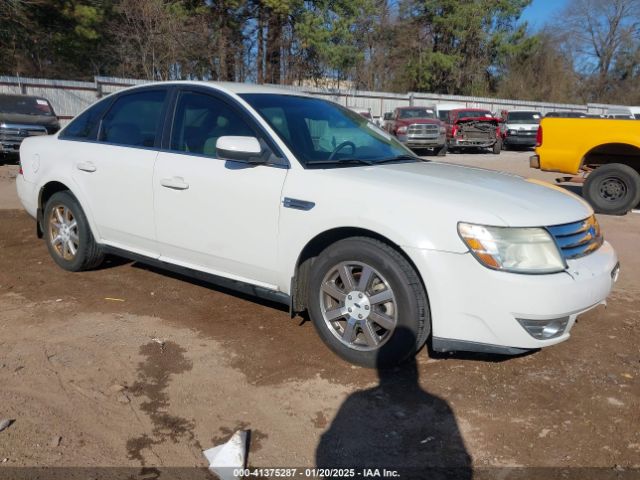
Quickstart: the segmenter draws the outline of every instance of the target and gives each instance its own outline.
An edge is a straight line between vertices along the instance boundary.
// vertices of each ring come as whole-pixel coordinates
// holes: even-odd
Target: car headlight
[[[446,127],[444,126],[440,126],[439,130],[439,134],[441,134],[441,135],[446,133]]]
[[[546,229],[542,228],[516,227],[498,227],[477,225],[460,222],[458,226],[459,235],[479,262],[485,266],[492,269],[520,273],[555,273],[563,271],[567,266],[554,240]]]
[[[401,126],[397,128],[396,132],[399,134],[405,134],[407,131],[407,126]]]

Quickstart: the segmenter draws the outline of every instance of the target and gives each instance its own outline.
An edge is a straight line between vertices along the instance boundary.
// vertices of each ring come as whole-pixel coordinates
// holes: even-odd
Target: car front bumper
[[[492,147],[496,143],[497,139],[494,138],[490,139],[466,139],[452,138],[449,142],[449,147],[460,148],[483,148]]]
[[[0,153],[10,154],[14,154],[18,156],[21,143],[22,142],[4,141],[0,140]]]
[[[579,259],[568,261],[568,269],[561,273],[538,275],[517,274],[492,270],[483,266],[469,253],[454,253],[415,249],[406,249],[423,277],[428,296],[431,312],[434,348],[438,350],[466,350],[513,354],[557,344],[568,339],[572,328],[579,315],[605,302],[617,278],[618,260],[616,253],[609,243],[605,242],[597,251]],[[524,328],[520,322],[552,322],[561,319],[565,324],[554,338],[537,339]]]
[[[444,134],[436,136],[425,136],[403,135],[397,135],[397,139],[406,146],[410,148],[438,148],[444,146],[446,142],[446,138]]]
[[[536,145],[536,135],[507,135],[504,140],[504,144],[507,145],[523,146],[532,147]]]

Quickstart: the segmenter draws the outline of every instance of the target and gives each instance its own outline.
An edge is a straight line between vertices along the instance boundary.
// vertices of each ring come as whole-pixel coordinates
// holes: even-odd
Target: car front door
[[[168,88],[155,87],[122,94],[114,99],[100,122],[96,142],[70,142],[69,155],[73,156],[73,177],[87,203],[86,207],[91,213],[99,233],[100,242],[155,258],[159,255],[157,246],[153,210],[153,196],[152,181],[154,165],[158,151],[168,94]]]
[[[165,150],[157,158],[153,181],[157,236],[162,260],[187,267],[274,289],[277,277],[276,250],[281,193],[287,172],[283,165],[257,165],[221,160],[216,156],[216,140],[223,136],[257,136],[266,149],[269,142],[250,116],[225,95],[196,89],[182,89],[176,98],[172,126]]]

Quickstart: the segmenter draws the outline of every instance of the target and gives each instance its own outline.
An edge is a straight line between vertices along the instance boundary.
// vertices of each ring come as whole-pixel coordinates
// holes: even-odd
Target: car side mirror
[[[256,137],[242,136],[222,136],[216,140],[216,150],[218,159],[257,164],[262,163],[266,163],[266,159],[261,145],[259,141]]]

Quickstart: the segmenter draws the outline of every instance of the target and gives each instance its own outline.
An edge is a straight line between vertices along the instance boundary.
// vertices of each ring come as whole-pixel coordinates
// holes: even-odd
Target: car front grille
[[[565,259],[574,259],[582,257],[596,250],[602,245],[604,240],[598,223],[594,215],[584,220],[573,223],[548,227],[548,230],[554,238]]]
[[[407,129],[407,134],[417,136],[438,136],[439,130],[439,126],[434,124],[411,124]]]
[[[25,138],[30,136],[47,135],[48,133],[47,129],[43,126],[35,126],[29,125],[21,126],[7,125],[0,126],[0,141],[9,142],[20,142]]]

